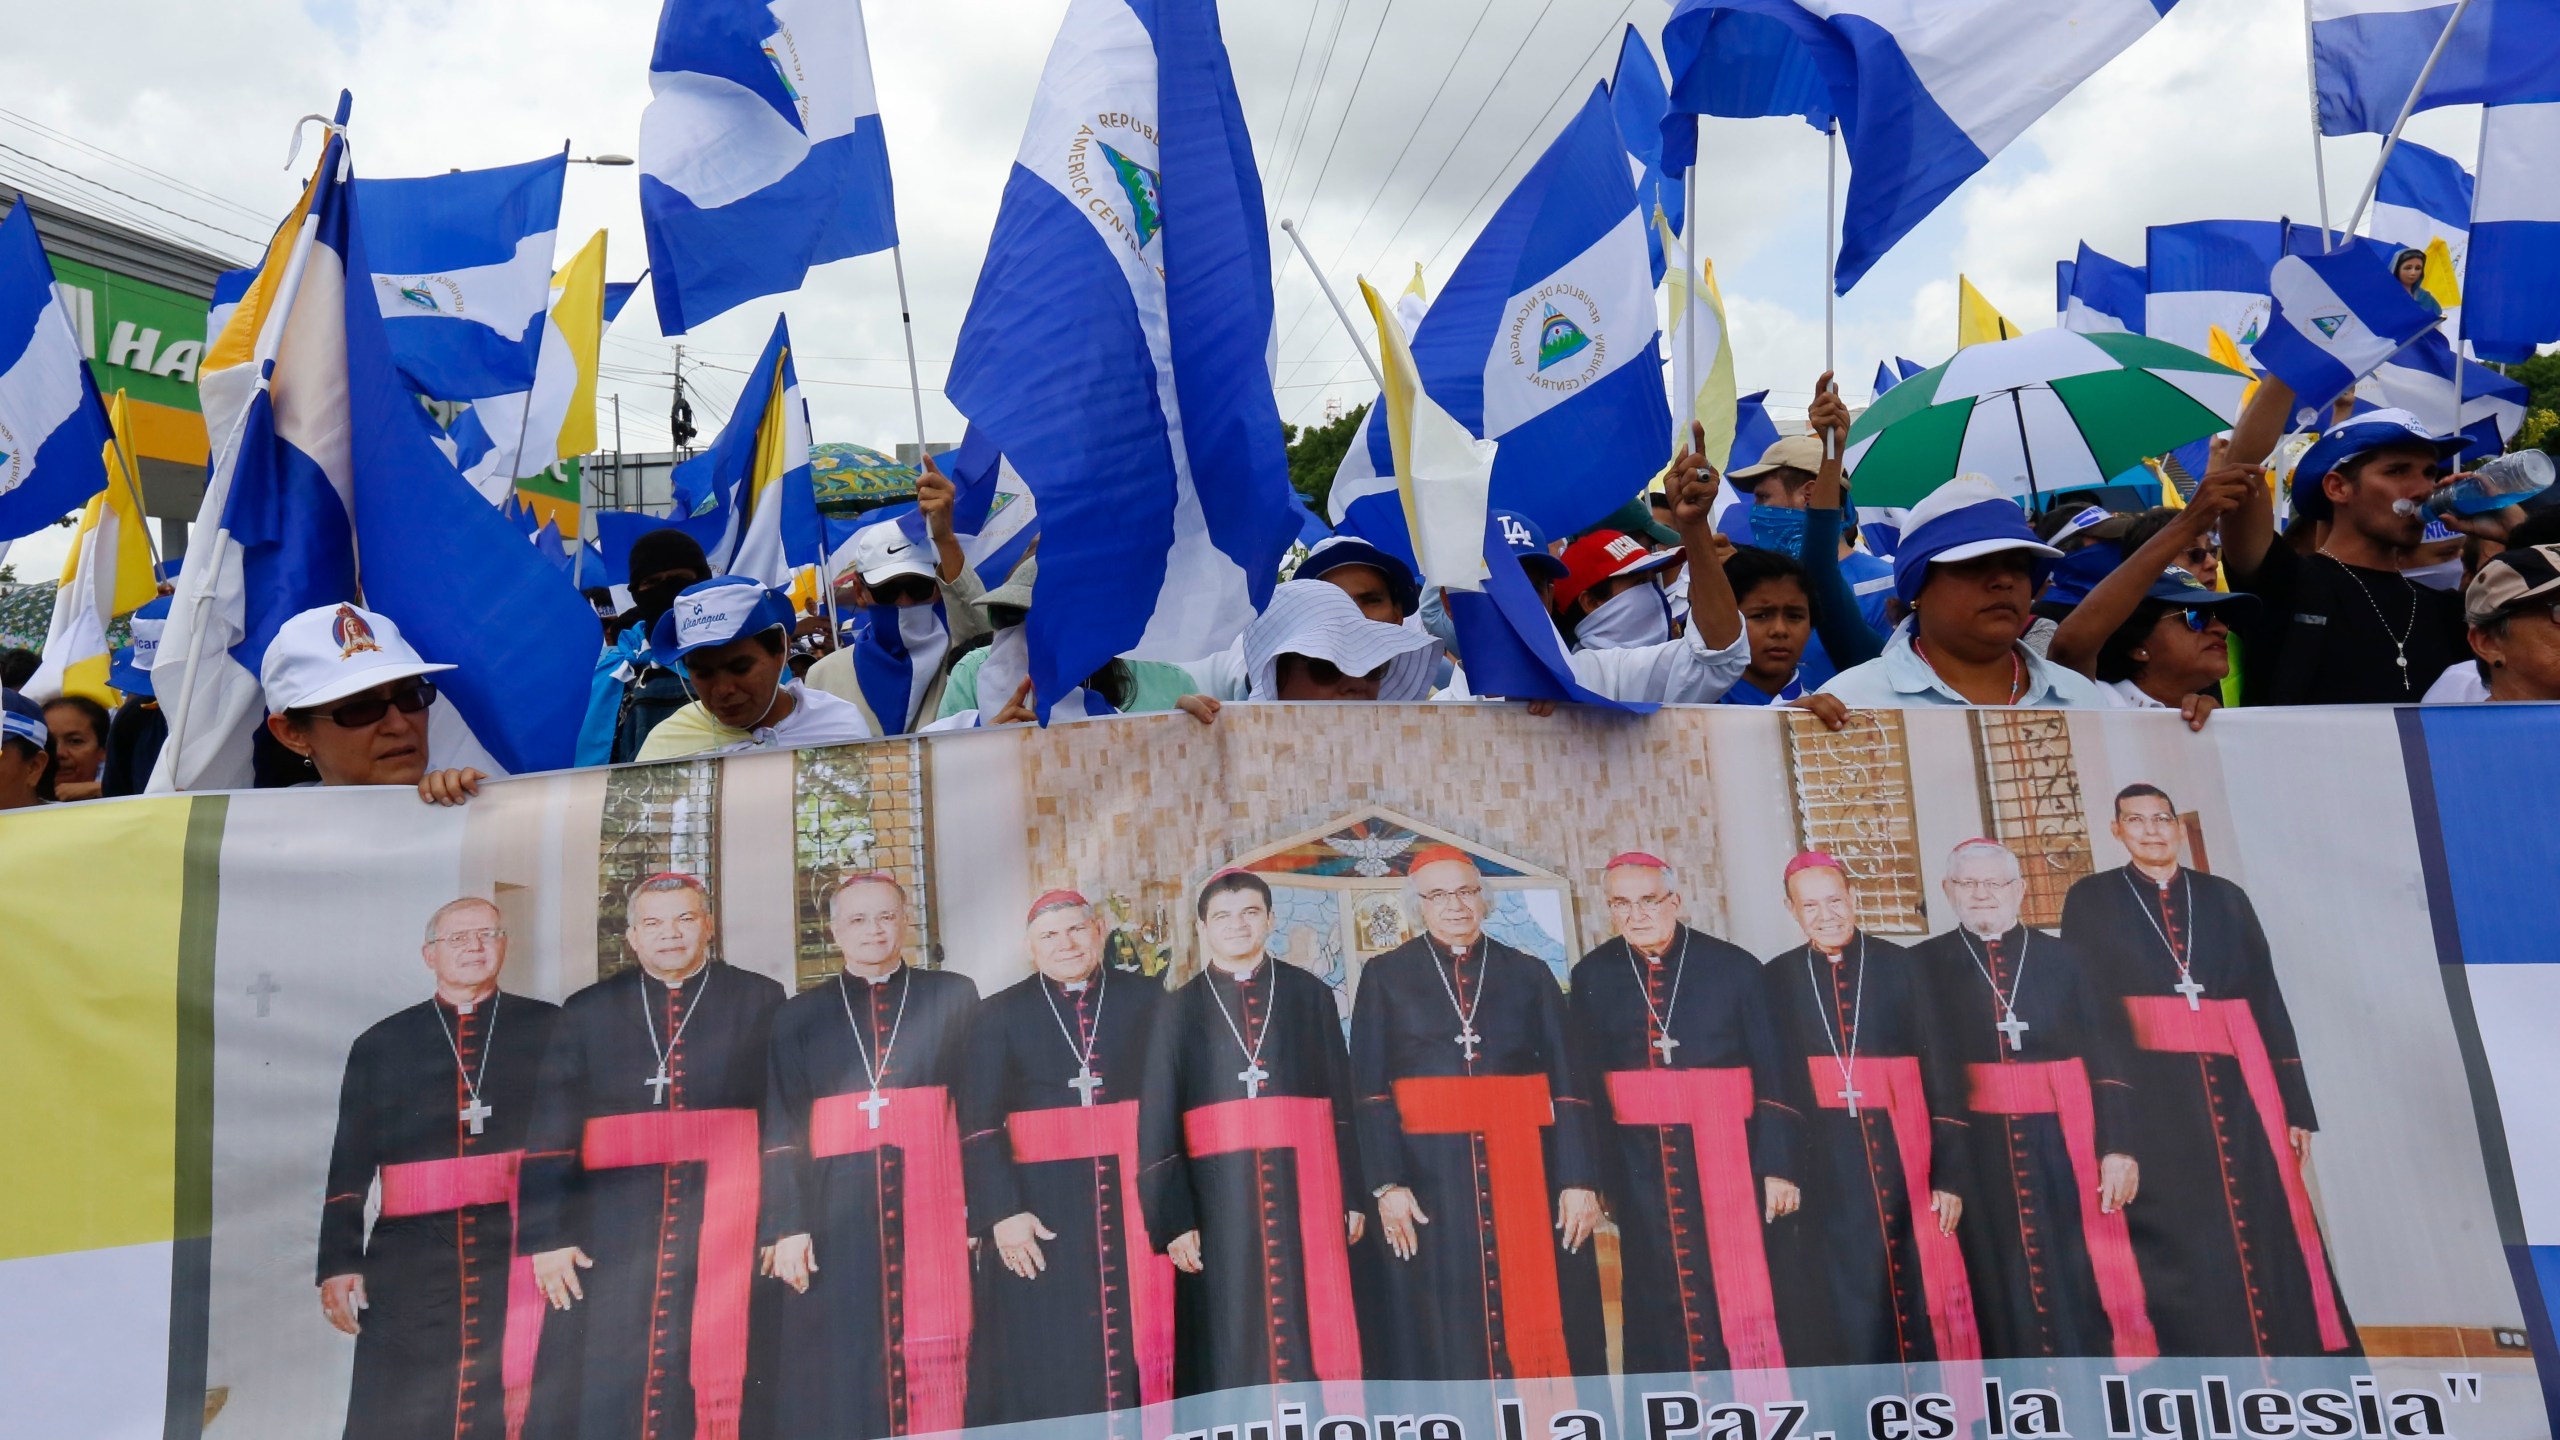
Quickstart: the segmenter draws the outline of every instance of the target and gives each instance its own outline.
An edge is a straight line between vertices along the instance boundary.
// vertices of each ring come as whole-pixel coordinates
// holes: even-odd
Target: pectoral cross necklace
[[[2160,920],[2134,880],[2130,867],[2124,872],[2129,889],[2133,890],[2137,904],[2178,970],[2180,980],[2172,989],[2183,996],[2190,1011],[2199,1011],[2204,988],[2192,975],[2193,942],[2196,914],[2192,901],[2192,874],[2181,868],[2182,902],[2187,923],[2183,939],[2183,954],[2180,946],[2172,943]]]
[[[1486,977],[1480,974],[1477,992],[1472,1002],[1461,1003],[1458,988],[1453,980],[1450,967],[1441,965],[1438,941],[1426,937],[1426,944],[1443,987],[1461,1023],[1461,1031],[1453,1038],[1462,1048],[1465,1061],[1471,1071],[1481,1039],[1473,1024],[1473,1018],[1480,1006],[1483,997]],[[1452,950],[1453,964],[1462,960],[1463,951]]]
[[[464,1064],[453,1029],[444,1016],[442,1006],[431,1003],[452,1053],[468,1098],[468,1104],[458,1112],[458,1119],[467,1126],[469,1135],[477,1136],[484,1133],[484,1123],[495,1111],[481,1099],[480,1090],[492,1052],[498,1007],[498,994],[493,992],[490,1000],[487,1031],[483,1039],[483,1053],[478,1072],[474,1073]]]
[[[875,1065],[864,1038],[864,1027],[857,1022],[851,1005],[849,988],[843,972],[839,970],[838,979],[841,1001],[868,1082],[868,1095],[857,1106],[865,1112],[868,1129],[880,1129],[880,1113],[890,1102],[882,1093],[882,1081],[886,1076],[907,1003],[912,991],[912,981],[902,986],[889,1034],[881,1044],[878,1061]]]
[[[706,965],[698,974],[701,983],[664,1047],[660,1046],[655,1032],[653,1000],[644,983],[640,993],[644,1022],[656,1059],[655,1072],[644,1083],[652,1092],[652,1105],[664,1105],[671,1085],[670,1063],[683,1035],[708,988],[710,970]]]
[[[1267,1041],[1273,1010],[1278,1002],[1276,981],[1270,1005],[1266,1007],[1261,1024],[1252,1043],[1248,1045],[1241,1029],[1213,982],[1209,984],[1209,992],[1222,1017],[1247,1061],[1247,1067],[1235,1075],[1245,1086],[1247,1100],[1258,1099],[1261,1085],[1270,1078],[1270,1072],[1261,1065],[1259,1056]],[[1241,994],[1249,986],[1251,979],[1250,975],[1235,981]],[[1204,982],[1214,981],[1214,977],[1204,977]]]
[[[2033,930],[2022,926],[2017,969],[2007,994],[2003,996],[1981,949],[1970,932],[1959,929],[1969,954],[1991,989],[1993,996],[2001,1005],[2002,1019],[1993,1027],[2005,1037],[2008,1050],[2014,1054],[2022,1049],[2023,1035],[2032,1026],[2018,1017],[2015,1006],[2023,981]]]
[[[1834,1093],[1845,1105],[1850,1119],[1859,1117],[1859,1101],[1864,1095],[1854,1085],[1854,1070],[1862,1019],[1866,948],[1864,933],[1861,929],[1857,962],[1858,972],[1844,1050],[1841,1036],[1836,1033],[1832,1002],[1817,979],[1813,964],[1815,946],[1806,946],[1806,971],[1826,1040],[1832,1050],[1842,1081],[1842,1088]]]
[[[1091,1035],[1079,1043],[1078,1036],[1068,1026],[1045,977],[1040,988],[1056,1022],[1079,1066],[1076,1075],[1067,1083],[1078,1092],[1080,1106],[1091,1109],[1095,1104],[1095,1091],[1104,1084],[1093,1068],[1093,1056],[1098,1045],[1103,1008],[1107,1000],[1107,966],[1096,965],[1095,998]]]
[[[1635,977],[1639,997],[1644,1001],[1652,1027],[1658,1038],[1651,1041],[1649,1047],[1659,1053],[1663,1068],[1672,1068],[1673,1052],[1681,1043],[1671,1035],[1671,1024],[1685,970],[1685,951],[1689,931],[1684,924],[1680,929],[1679,942],[1673,959],[1673,976],[1665,1004],[1657,1014],[1654,1008],[1649,985],[1632,945],[1622,939],[1631,971]]]

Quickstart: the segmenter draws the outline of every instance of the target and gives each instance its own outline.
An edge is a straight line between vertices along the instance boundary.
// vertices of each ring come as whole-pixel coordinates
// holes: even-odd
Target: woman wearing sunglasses
[[[2211,466],[2190,502],[2144,540],[2118,568],[2098,581],[2062,621],[2052,640],[2048,659],[2088,673],[2124,708],[2163,708],[2181,711],[2192,729],[2200,729],[2219,702],[2218,687],[2231,670],[2229,634],[2254,616],[2260,605],[2254,596],[2217,591],[2179,564],[2260,481],[2256,467],[2223,464],[2223,443],[2217,441]]]
[[[488,773],[473,767],[431,769],[429,718],[438,693],[429,675],[456,667],[423,661],[387,616],[344,603],[308,609],[286,621],[269,644],[260,670],[268,713],[267,729],[282,745],[311,761],[323,785],[413,785],[427,803],[458,806],[473,796]]]

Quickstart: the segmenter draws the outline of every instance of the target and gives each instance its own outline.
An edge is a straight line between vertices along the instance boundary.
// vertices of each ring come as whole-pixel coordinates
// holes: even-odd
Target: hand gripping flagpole
[[[2382,174],[2406,124],[2417,107],[2443,54],[2472,0],[2457,0],[2451,15],[2429,54],[2386,137],[2372,173],[2344,228],[2346,234],[2354,234],[2375,194]]]
[[[1381,393],[1385,390],[1384,374],[1357,328],[1307,246],[1292,220],[1284,218],[1280,223],[1281,230],[1289,236],[1351,340],[1359,356],[1369,370]]]

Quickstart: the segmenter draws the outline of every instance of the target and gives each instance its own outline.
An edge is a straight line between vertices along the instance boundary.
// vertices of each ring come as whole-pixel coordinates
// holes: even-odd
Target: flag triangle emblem
[[[1133,222],[1141,249],[1151,243],[1161,228],[1158,173],[1136,163],[1105,143],[1099,147],[1108,160],[1131,206]]]
[[[1554,365],[1588,348],[1592,342],[1586,332],[1549,303],[1544,312],[1539,347],[1538,369],[1542,372]]]
[[[2350,316],[2343,314],[2315,317],[2312,322],[2326,338],[2334,339],[2345,326]]]

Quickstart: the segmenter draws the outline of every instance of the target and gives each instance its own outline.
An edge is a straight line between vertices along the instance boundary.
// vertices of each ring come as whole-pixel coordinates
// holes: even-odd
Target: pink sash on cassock
[[[2069,1059],[2046,1062],[1969,1065],[1969,1108],[1979,1113],[2002,1115],[2054,1114],[2060,1123],[2079,1196],[2082,1226],[2097,1288],[2113,1334],[2113,1354],[2123,1364],[2158,1358],[2159,1350],[2123,1212],[2104,1210],[2090,1085],[2082,1061]]]
[[[513,1150],[445,1159],[388,1165],[380,1167],[380,1217],[386,1219],[446,1213],[473,1206],[503,1204],[509,1209],[510,1229],[505,1338],[500,1356],[504,1411],[508,1440],[518,1440],[525,1420],[545,1308],[529,1257],[515,1255],[518,1168],[524,1152]]]
[[[1503,1286],[1502,1331],[1515,1379],[1570,1376],[1572,1368],[1564,1332],[1542,1140],[1554,1114],[1546,1075],[1406,1077],[1392,1082],[1403,1130],[1410,1134],[1465,1134],[1481,1137],[1492,1206],[1494,1254]]]
[[[697,1269],[689,1363],[695,1404],[696,1440],[739,1440],[747,1352],[748,1309],[755,1262],[760,1179],[757,1114],[745,1109],[649,1110],[590,1119],[584,1130],[583,1163],[589,1170],[699,1162],[705,1165],[705,1212],[696,1255]]]
[[[1973,1302],[1958,1241],[1938,1229],[1931,1200],[1932,1118],[1916,1057],[1858,1057],[1852,1061],[1846,1088],[1861,1092],[1862,1100],[1881,1091],[1904,1174],[1912,1230],[1920,1261],[1926,1306],[1938,1358],[1942,1363],[1979,1361],[1981,1349]],[[1823,1109],[1844,1110],[1848,1103],[1835,1092],[1841,1079],[1838,1059],[1830,1054],[1808,1057],[1815,1098]],[[1961,1398],[1969,1392],[1961,1387],[1954,1392]]]
[[[1141,1405],[1151,1406],[1172,1399],[1174,1274],[1170,1261],[1150,1247],[1139,1192],[1138,1101],[1121,1101],[1085,1107],[1077,1106],[1014,1112],[1005,1117],[1015,1160],[1022,1164],[1115,1157],[1119,1162],[1123,1240],[1131,1277],[1132,1325],[1138,1350]]]
[[[1754,1180],[1746,1129],[1755,1101],[1750,1071],[1742,1068],[1616,1071],[1606,1077],[1617,1119],[1626,1124],[1687,1127],[1695,1150],[1715,1300],[1733,1370],[1743,1372],[1735,1393],[1747,1400],[1783,1398],[1787,1391],[1770,1274],[1761,1230],[1763,1209]]]
[[[954,1108],[945,1086],[884,1088],[878,1128],[873,1128],[861,1096],[841,1093],[816,1100],[810,1119],[810,1155],[817,1159],[895,1148],[903,1157],[901,1221],[905,1273],[900,1308],[907,1422],[901,1434],[931,1434],[963,1427],[972,1308],[961,1155]]]
[[[2232,1056],[2237,1061],[2280,1175],[2290,1216],[2308,1273],[2311,1295],[2324,1350],[2343,1350],[2349,1343],[2336,1299],[2319,1229],[2290,1141],[2282,1096],[2271,1060],[2250,1007],[2246,1000],[2204,1000],[2192,1011],[2181,997],[2129,996],[2124,1000],[2136,1044],[2151,1051]]]
[[[1184,1114],[1187,1148],[1195,1155],[1281,1150],[1293,1154],[1297,1183],[1297,1205],[1309,1334],[1317,1379],[1325,1383],[1328,1408],[1335,1413],[1360,1414],[1361,1351],[1350,1281],[1341,1183],[1332,1105],[1324,1098],[1275,1096],[1217,1103],[1191,1109]]]

